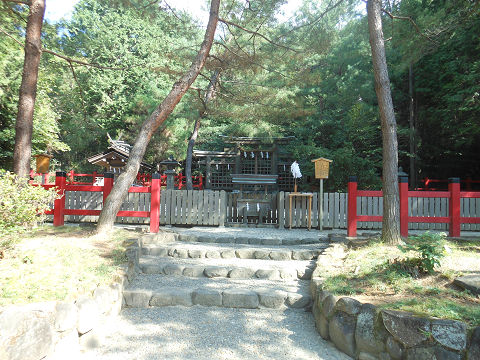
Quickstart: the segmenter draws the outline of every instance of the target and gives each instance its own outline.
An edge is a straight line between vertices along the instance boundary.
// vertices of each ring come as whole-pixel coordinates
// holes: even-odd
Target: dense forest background
[[[172,155],[179,160],[185,159],[188,141],[196,118],[203,114],[196,149],[224,150],[220,135],[271,137],[296,136],[288,149],[299,162],[304,175],[313,175],[311,159],[325,157],[333,160],[331,175],[326,184],[327,191],[344,190],[349,175],[357,175],[364,188],[380,188],[382,142],[373,77],[366,15],[362,1],[307,1],[289,21],[279,21],[276,14],[283,1],[268,0],[256,2],[225,0],[222,6],[221,16],[236,25],[225,22],[220,26],[209,60],[197,81],[150,143],[145,162],[156,163]],[[43,29],[43,48],[91,64],[83,66],[44,52],[41,61],[34,124],[33,153],[52,152],[57,169],[82,171],[98,170],[90,166],[85,158],[107,149],[107,135],[133,143],[139,126],[171,88],[173,83],[190,64],[202,40],[203,27],[188,15],[147,0],[80,0],[70,21],[53,24],[45,23]],[[444,179],[453,176],[480,180],[480,10],[478,2],[473,0],[392,0],[384,2],[384,27],[398,132],[400,165],[416,182],[425,177]],[[24,35],[27,10],[19,4],[0,2],[0,168],[11,169],[18,95],[22,74],[23,50],[19,43]],[[204,98],[212,74],[219,74],[215,95],[206,105]]]

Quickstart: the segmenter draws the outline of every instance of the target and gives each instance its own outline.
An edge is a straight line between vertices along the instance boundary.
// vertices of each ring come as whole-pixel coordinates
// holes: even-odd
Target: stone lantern
[[[168,176],[167,177],[166,185],[167,190],[174,189],[174,177],[176,174],[175,168],[179,166],[180,164],[179,162],[173,159],[173,156],[170,156],[169,159],[161,161],[159,164],[164,166],[168,169],[164,171],[164,175]]]

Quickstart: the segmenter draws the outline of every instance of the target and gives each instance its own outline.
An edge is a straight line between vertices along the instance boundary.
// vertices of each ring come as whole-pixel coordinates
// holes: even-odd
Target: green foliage
[[[43,215],[45,211],[50,210],[50,205],[58,196],[54,188],[47,190],[41,187],[37,187],[29,185],[22,179],[18,179],[15,175],[8,172],[3,172],[0,176],[0,236],[16,233],[17,234],[26,231],[44,220],[45,215]],[[1,246],[5,246],[4,242],[2,242]]]
[[[399,249],[406,253],[413,251],[416,255],[415,259],[421,272],[433,273],[435,267],[440,265],[440,261],[445,255],[445,251],[444,247],[445,243],[445,235],[441,234],[427,232],[417,236],[410,237],[405,245],[398,245]]]

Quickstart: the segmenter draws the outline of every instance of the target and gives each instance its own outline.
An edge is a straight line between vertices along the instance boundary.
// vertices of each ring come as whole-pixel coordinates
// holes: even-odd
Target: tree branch
[[[219,21],[227,25],[231,25],[240,29],[248,33],[253,34],[262,38],[272,45],[279,47],[298,53],[300,51],[281,44],[276,43],[269,39],[267,37],[260,33],[256,31],[250,30],[237,24],[221,18],[219,18]]]
[[[415,29],[418,34],[431,42],[435,44],[437,44],[437,42],[433,39],[424,33],[422,32],[420,28],[412,18],[408,16],[400,16],[394,15],[386,9],[382,8],[382,12],[386,14],[393,20],[393,19],[406,20],[410,22]]]
[[[10,2],[15,3],[21,5],[23,5],[30,6],[30,2],[29,1],[15,0],[1,0],[6,3],[6,2]]]
[[[10,38],[18,44],[23,48],[24,48],[24,44],[22,43],[13,36],[6,31],[2,28],[0,26],[0,32],[1,32]]]
[[[81,65],[91,67],[108,70],[125,70],[129,68],[127,67],[114,67],[104,66],[97,64],[93,63],[89,63],[82,61],[70,58],[64,55],[59,54],[55,52],[44,48],[42,51],[43,52],[51,54],[69,62],[75,63]],[[144,66],[142,65],[137,65],[140,66]]]
[[[79,83],[71,60],[66,60],[68,63],[72,73],[74,80],[78,87],[81,99],[83,113],[84,117],[84,121],[87,122],[87,114],[85,106],[85,102],[83,94],[83,90]]]

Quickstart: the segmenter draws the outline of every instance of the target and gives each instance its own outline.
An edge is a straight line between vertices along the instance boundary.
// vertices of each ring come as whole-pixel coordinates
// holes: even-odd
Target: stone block
[[[221,257],[227,259],[236,258],[236,255],[234,250],[224,250],[222,251],[221,252]]]
[[[476,327],[473,331],[470,340],[470,344],[468,348],[467,357],[468,360],[480,359],[480,327]]]
[[[263,245],[276,245],[274,246],[282,245],[282,240],[280,239],[275,239],[271,238],[269,239],[262,239],[262,241],[261,241]]]
[[[288,293],[287,300],[286,298],[286,303],[288,307],[297,308],[302,308],[306,307],[310,304],[311,300],[309,296],[296,293]]]
[[[99,321],[100,313],[97,303],[92,299],[86,296],[82,296],[77,300],[75,304],[78,310],[77,330],[79,334],[83,334],[89,331],[98,325]]]
[[[317,328],[320,335],[323,339],[328,340],[330,339],[329,334],[329,323],[327,319],[323,314],[324,313],[319,312],[318,318],[316,322]]]
[[[255,309],[259,307],[259,299],[257,293],[253,291],[243,290],[230,289],[223,292],[223,306],[225,307],[238,308],[242,308]]]
[[[171,275],[178,276],[182,275],[185,268],[185,266],[178,264],[168,264],[163,267],[163,273],[166,275]]]
[[[357,316],[357,320],[355,332],[355,339],[358,350],[361,351],[372,354],[378,354],[384,351],[385,346],[384,345],[387,333],[383,328],[379,311],[372,304],[364,304],[360,309],[360,311]],[[340,301],[337,302],[337,306]]]
[[[343,297],[339,299],[335,305],[335,310],[337,310],[341,311],[350,315],[356,315],[360,312],[362,305],[358,300],[351,298],[347,297]]]
[[[323,281],[319,279],[312,279],[310,282],[309,291],[310,289],[310,294],[314,300],[315,298],[316,300],[318,291],[322,289],[322,287]]]
[[[164,248],[160,247],[162,248],[153,248],[145,249],[144,247],[143,251],[145,251],[145,255],[149,255],[161,257],[167,257],[168,255],[168,249]]]
[[[204,266],[200,265],[187,265],[183,271],[183,276],[192,277],[203,277],[204,275]]]
[[[238,244],[260,244],[260,240],[258,239],[251,239],[243,237],[238,237],[240,238],[235,238],[235,243]]]
[[[280,274],[278,270],[272,269],[264,270],[266,269],[260,269],[255,272],[255,276],[260,279],[265,279],[276,280],[280,279]]]
[[[254,252],[254,257],[255,259],[259,259],[264,260],[269,259],[269,252],[264,250],[257,250],[255,251]]]
[[[300,250],[298,251],[293,251],[292,254],[292,259],[297,260],[311,260],[315,258],[316,257],[316,253],[314,251],[304,250]]]
[[[209,266],[204,269],[204,275],[209,278],[220,277],[227,277],[229,272],[229,269],[225,267],[213,266]]]
[[[75,359],[79,358],[80,354],[80,349],[78,332],[74,329],[67,331],[60,334],[55,345],[54,351],[52,355],[47,358],[50,360],[56,360]]]
[[[355,357],[356,350],[355,341],[355,317],[341,312],[337,312],[329,321],[329,335],[331,340],[336,346],[340,350],[350,356]]]
[[[447,320],[432,320],[432,330],[431,330],[433,338],[440,344],[446,348],[458,351],[463,351],[466,349],[467,341],[467,327],[465,323],[459,321]]]
[[[269,258],[273,260],[280,261],[290,260],[291,258],[291,252],[289,251],[271,251],[269,254]]]
[[[248,268],[234,268],[228,273],[228,277],[234,279],[248,279],[254,277],[255,273],[256,272],[252,269]]]
[[[444,348],[438,345],[435,349],[435,359],[438,360],[462,360],[464,356],[460,353],[447,349]]]
[[[206,258],[210,258],[217,259],[221,258],[220,252],[215,250],[211,250],[206,252]]]
[[[402,359],[403,352],[403,348],[402,347],[392,336],[388,336],[385,346],[386,350],[393,360],[398,360]]]
[[[358,360],[378,360],[378,357],[368,353],[364,352],[360,352],[358,356]]]
[[[42,311],[28,310],[21,309],[20,307],[11,306],[6,308],[0,314],[0,358],[10,360],[37,360],[43,358],[53,350],[54,332],[52,325],[51,315]]]
[[[279,275],[281,279],[288,280],[297,279],[297,271],[294,269],[281,269],[283,270],[279,270]]]
[[[230,243],[234,243],[235,241],[236,240],[232,237],[217,237],[215,242],[218,243],[226,244]]]
[[[338,297],[337,297],[333,295],[329,295],[324,298],[324,299],[322,303],[322,309],[321,309],[324,316],[328,319],[329,319],[333,316],[334,312],[334,308],[337,301],[338,301]]]
[[[235,251],[237,257],[243,259],[251,259],[253,258],[254,250],[252,249],[239,249]]]
[[[171,256],[175,257],[176,258],[180,258],[184,259],[189,257],[188,251],[187,249],[179,248],[174,248]]]
[[[164,306],[174,306],[178,305],[185,306],[192,306],[192,295],[190,290],[174,289],[166,289],[159,293],[154,293],[151,298],[149,304],[151,306],[161,307]]]
[[[480,275],[469,275],[465,276],[459,277],[454,280],[454,284],[470,291],[475,294],[480,295]]]
[[[201,249],[191,249],[187,251],[190,258],[204,258],[206,254],[206,251]]]
[[[407,348],[405,351],[405,355],[404,359],[407,360],[437,360],[435,354],[435,347],[431,346],[429,347],[425,347]]]
[[[428,319],[417,317],[409,313],[389,310],[383,310],[382,313],[383,323],[388,332],[399,342],[407,347],[413,347],[421,344],[427,340],[427,334],[431,332],[431,324]]]
[[[125,303],[127,307],[139,308],[145,308],[149,306],[149,303],[152,296],[152,292],[150,291],[139,291],[141,290],[133,291],[125,290],[123,294],[125,301]]]
[[[285,302],[286,296],[287,298],[287,293],[283,291],[275,290],[274,291],[268,290],[263,290],[256,292],[258,293],[260,305],[265,307],[268,308],[273,308],[277,309],[283,306]]]
[[[112,297],[113,299],[112,291],[113,290],[102,287],[97,287],[94,292],[93,297],[93,298],[97,304],[99,310],[101,314],[103,314],[107,313],[110,309],[113,302]]]
[[[313,269],[309,268],[303,268],[301,269],[297,269],[297,277],[298,279],[307,280],[311,279],[313,273]]]
[[[62,332],[73,329],[76,329],[77,322],[78,316],[78,311],[76,306],[72,303],[57,303],[55,307],[55,318],[54,327],[56,331]]]
[[[220,291],[209,289],[195,289],[192,294],[192,301],[194,305],[211,306],[222,306],[222,294]]]

